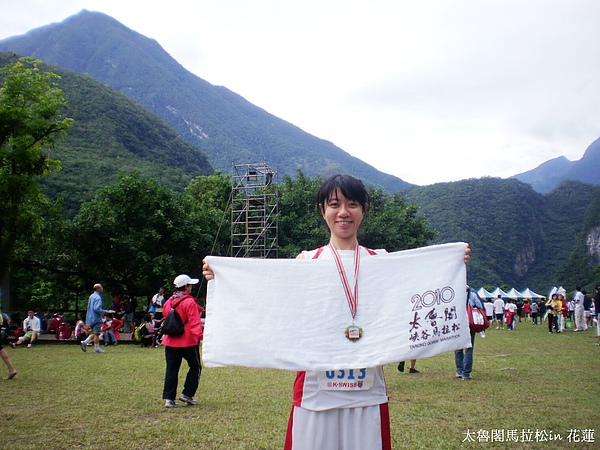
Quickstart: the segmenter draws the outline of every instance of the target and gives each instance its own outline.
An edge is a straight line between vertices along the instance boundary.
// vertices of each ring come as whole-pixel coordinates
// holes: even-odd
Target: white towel
[[[363,336],[355,342],[345,337],[345,329],[352,324],[352,318],[334,260],[258,259],[211,257],[205,258],[215,274],[215,279],[208,283],[207,305],[203,349],[203,362],[206,367],[229,366],[263,367],[290,370],[332,370],[370,367],[431,356],[458,349],[470,347],[470,336],[466,311],[466,271],[464,260],[466,243],[452,243],[375,256],[362,256],[360,261],[358,309],[354,323],[363,329]]]

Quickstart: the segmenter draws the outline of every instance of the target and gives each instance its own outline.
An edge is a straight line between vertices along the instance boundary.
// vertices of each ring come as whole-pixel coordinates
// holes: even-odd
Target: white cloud
[[[486,0],[432,0],[427,2],[380,0],[368,2],[353,0],[306,0],[302,1],[256,0],[145,1],[133,0],[24,0],[4,6],[0,24],[0,39],[52,22],[59,21],[84,9],[102,11],[132,29],[158,41],[184,67],[213,84],[225,86],[268,111],[340,147],[381,170],[420,185],[477,176],[508,176],[529,170],[547,160],[565,154],[570,160],[579,159],[589,144],[600,135],[600,61],[597,57],[600,44],[600,2],[593,0]]]

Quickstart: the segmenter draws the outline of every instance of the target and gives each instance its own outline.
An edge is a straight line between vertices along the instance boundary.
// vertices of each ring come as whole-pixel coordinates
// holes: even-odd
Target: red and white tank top
[[[294,384],[293,405],[310,410],[319,411],[338,408],[346,408],[370,406],[387,403],[388,399],[383,367],[379,366],[371,368],[357,368],[341,370],[320,372],[308,371],[298,372]],[[350,283],[354,282],[351,268],[354,260],[354,250],[349,250],[338,251]],[[329,247],[322,247],[311,251],[303,251],[304,259],[334,259]],[[360,246],[361,256],[386,253],[385,250],[371,250]],[[342,286],[339,292],[343,295]]]

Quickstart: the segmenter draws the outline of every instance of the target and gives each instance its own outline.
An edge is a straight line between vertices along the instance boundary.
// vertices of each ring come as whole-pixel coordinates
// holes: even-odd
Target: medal
[[[363,334],[363,329],[355,325],[351,325],[346,328],[346,329],[345,333],[347,338],[352,341],[356,341],[361,338]]]
[[[352,324],[345,329],[345,334],[348,339],[355,342],[361,338],[363,334],[363,330],[359,326],[355,325],[354,320],[357,312],[358,302],[358,273],[360,261],[360,245],[356,244],[354,259],[354,287],[353,292],[351,291],[344,268],[338,253],[334,246],[329,242],[329,247],[334,257],[345,293],[352,318]]]

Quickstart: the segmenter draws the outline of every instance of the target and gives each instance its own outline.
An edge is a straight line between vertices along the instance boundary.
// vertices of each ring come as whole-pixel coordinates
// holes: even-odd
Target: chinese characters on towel
[[[347,300],[342,289],[336,264],[332,260],[258,259],[211,257],[205,258],[215,274],[215,279],[209,282],[203,350],[203,360],[206,367],[229,366],[263,367],[290,370],[329,370],[371,367],[406,360],[426,357],[471,346],[466,309],[466,271],[464,260],[466,243],[453,243],[361,258],[359,278],[360,301],[355,321],[363,330],[363,338],[354,342],[344,337],[349,320]]]

